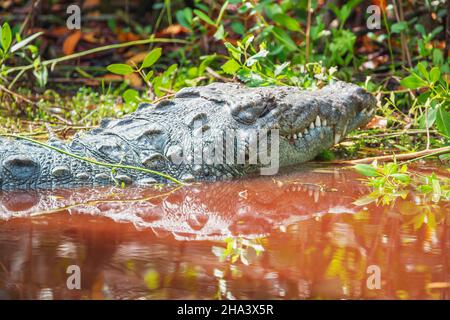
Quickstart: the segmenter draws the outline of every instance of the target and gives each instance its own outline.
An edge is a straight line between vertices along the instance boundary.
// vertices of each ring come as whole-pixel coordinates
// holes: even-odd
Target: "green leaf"
[[[224,72],[228,74],[235,74],[237,70],[239,70],[241,66],[240,65],[236,60],[232,59],[230,59],[221,67]]]
[[[429,185],[421,185],[417,187],[417,190],[422,193],[429,193],[433,190],[431,186]]]
[[[150,70],[145,76],[145,81],[149,81],[153,75],[154,74],[153,70]]]
[[[287,61],[280,65],[277,65],[275,69],[274,74],[276,76],[280,75],[283,71],[285,69],[290,65],[290,61]]]
[[[450,137],[450,113],[446,111],[445,110],[443,106],[442,105],[437,109],[436,120],[436,125],[440,133],[444,134],[448,137]]]
[[[428,124],[428,128],[431,128],[434,124],[436,120],[437,114],[437,108],[428,108],[428,122],[427,124],[426,118],[426,114],[424,113],[419,119],[419,127],[422,129],[426,129]]]
[[[366,164],[358,164],[354,166],[354,167],[357,172],[365,176],[372,177],[379,176],[379,174],[374,166]]]
[[[297,46],[296,44],[288,34],[283,30],[275,27],[271,31],[274,36],[275,37],[285,45],[290,51],[294,51],[297,50]]]
[[[225,33],[223,25],[220,25],[216,32],[215,31],[214,38],[217,40],[221,40],[225,37]]]
[[[241,54],[242,54],[239,48],[234,47],[231,43],[227,42],[224,43],[224,44],[227,49],[234,59],[235,58],[236,60],[240,60]]]
[[[6,22],[5,22],[2,27],[1,32],[1,44],[4,52],[7,52],[10,47],[12,40],[12,35],[10,27],[8,23]]]
[[[176,18],[179,23],[179,24],[188,29],[192,30],[191,23],[192,25],[192,9],[188,7],[187,7],[182,10],[177,11],[176,14]]]
[[[407,174],[403,173],[395,173],[390,175],[392,176],[392,177],[397,180],[404,183],[408,183],[410,182],[410,178]]]
[[[394,23],[391,28],[391,32],[394,33],[399,33],[407,29],[408,27],[408,26],[407,22],[403,21],[395,23]]]
[[[243,24],[241,22],[237,21],[233,21],[231,24],[231,28],[233,31],[234,32],[240,35],[243,35],[245,32],[245,28]]]
[[[137,98],[139,94],[136,90],[132,89],[127,89],[122,95],[126,103],[136,102],[137,101],[136,97]]]
[[[273,20],[282,26],[283,26],[288,29],[288,30],[297,32],[301,30],[299,22],[295,19],[283,13],[279,13],[274,15]]]
[[[432,56],[432,60],[434,65],[442,65],[444,62],[444,58],[443,51],[437,48],[434,48],[433,51]]]
[[[160,48],[155,48],[148,54],[146,56],[143,61],[141,65],[141,68],[147,68],[153,65],[160,57],[162,53],[162,49]]]
[[[210,17],[203,12],[197,9],[195,9],[194,12],[200,19],[207,23],[211,25],[215,25],[215,24],[210,18]]]
[[[126,64],[112,64],[108,66],[107,65],[107,70],[113,73],[121,75],[125,75],[130,74],[134,72],[134,69],[130,66]]]
[[[427,86],[427,82],[415,75],[410,75],[400,81],[400,84],[405,87],[411,89],[416,89],[422,87]]]
[[[430,72],[430,80],[432,83],[436,83],[440,78],[441,74],[440,69],[437,67],[433,67]]]
[[[248,58],[247,62],[246,60],[246,65],[250,67],[251,66],[258,61],[266,57],[269,53],[270,52],[266,50],[262,50],[260,51],[254,55]]]
[[[423,36],[427,35],[426,34],[425,27],[424,29],[423,25],[419,24],[417,24],[413,27]]]
[[[428,80],[429,78],[429,73],[428,73],[426,64],[424,62],[420,62],[419,64],[418,62],[417,68],[420,73],[424,78]]]

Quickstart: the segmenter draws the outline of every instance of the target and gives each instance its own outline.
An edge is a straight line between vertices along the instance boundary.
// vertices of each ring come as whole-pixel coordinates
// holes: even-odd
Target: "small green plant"
[[[361,206],[373,203],[384,205],[389,205],[394,203],[397,198],[406,199],[411,190],[413,190],[424,197],[425,203],[427,199],[436,202],[450,200],[450,179],[446,178],[438,178],[434,173],[429,176],[427,176],[414,172],[409,171],[406,164],[400,165],[395,162],[392,162],[380,165],[375,162],[369,165],[367,164],[358,164],[353,167],[357,172],[367,177],[366,184],[373,189],[371,193],[355,201],[354,204]]]
[[[8,22],[4,22],[0,30],[0,42],[1,46],[0,51],[0,84],[7,84],[9,88],[12,88],[16,81],[21,77],[23,73],[19,73],[10,82],[7,76],[12,68],[8,63],[16,58],[21,58],[25,61],[33,64],[33,73],[40,87],[45,87],[48,77],[48,71],[45,66],[42,66],[38,48],[34,45],[30,44],[40,36],[43,32],[36,33],[24,39],[21,36],[18,32],[14,33],[13,32]]]
[[[251,86],[276,85],[292,85],[304,88],[310,88],[319,87],[331,81],[336,68],[327,69],[320,63],[309,63],[305,65],[294,65],[293,67],[289,61],[279,64],[273,63],[269,57],[271,53],[268,51],[265,43],[261,43],[258,49],[253,45],[254,37],[248,34],[242,41],[238,41],[236,47],[230,43],[224,42],[229,54],[228,61],[221,67],[224,72],[231,75],[236,75],[238,79]]]
[[[442,76],[441,70],[436,66],[428,70],[426,63],[422,62],[417,65],[416,70],[411,70],[410,75],[401,80],[401,85],[409,89],[414,90],[421,90],[415,102],[414,106],[409,112],[413,114],[417,109],[419,112],[419,127],[429,129],[435,125],[440,134],[450,140],[450,92],[449,85]]]
[[[153,76],[154,72],[153,70],[145,71],[147,69],[153,66],[161,56],[162,52],[162,48],[155,48],[146,55],[143,61],[140,66],[135,65],[131,66],[128,64],[120,63],[112,64],[107,66],[107,70],[115,74],[121,75],[125,76],[130,74],[135,73],[139,74],[147,85],[152,88],[152,84],[151,80]],[[128,103],[137,102],[139,95],[138,91],[132,89],[128,89],[122,95],[125,101]]]
[[[235,298],[227,286],[226,278],[229,277],[236,278],[240,276],[241,272],[237,264],[238,261],[247,266],[251,264],[252,260],[252,256],[256,255],[256,257],[260,256],[264,250],[262,238],[250,239],[246,239],[242,237],[229,237],[224,240],[226,247],[213,246],[212,249],[213,254],[218,258],[220,262],[227,262],[223,269],[214,269],[214,276],[218,281],[218,290],[215,296],[217,299],[221,299],[225,298],[234,300]]]

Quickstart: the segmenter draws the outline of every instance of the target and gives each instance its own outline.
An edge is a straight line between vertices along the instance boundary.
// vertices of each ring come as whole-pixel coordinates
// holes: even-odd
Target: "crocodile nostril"
[[[39,164],[32,159],[26,156],[22,155],[14,155],[9,157],[4,160],[4,169],[10,172],[13,178],[21,180],[25,180],[33,176],[39,169]]]

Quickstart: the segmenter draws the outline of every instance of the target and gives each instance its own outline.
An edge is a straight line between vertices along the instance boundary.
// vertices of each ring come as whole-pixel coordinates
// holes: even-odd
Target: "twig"
[[[0,85],[0,90],[2,90],[15,97],[28,103],[32,105],[36,105],[34,104],[36,103],[23,96],[10,90],[2,85]]]
[[[402,58],[403,62],[407,62],[410,68],[412,67],[411,59],[405,35],[403,31],[401,31],[400,34],[400,38],[402,49]],[[402,4],[401,0],[398,0],[398,4],[397,1],[393,0],[393,4],[394,12],[397,22],[401,22],[404,21]]]
[[[152,101],[152,104],[154,104],[161,101],[172,97],[175,96],[175,93],[171,93],[173,94],[168,94],[164,96],[159,98]]]
[[[125,47],[131,46],[142,45],[152,43],[177,43],[186,44],[190,42],[180,39],[158,38],[151,38],[149,39],[133,41],[122,43],[103,46],[80,52],[65,56],[49,60],[43,61],[41,63],[42,66],[53,65],[65,61],[81,57],[87,55],[92,54],[103,51]],[[6,71],[7,74],[13,72],[24,70],[29,70],[34,68],[34,64],[29,64],[31,65],[15,67],[11,68]]]
[[[417,160],[420,158],[439,155],[443,154],[450,153],[450,146],[440,148],[424,150],[416,152],[408,153],[404,154],[370,157],[361,159],[340,161],[334,161],[331,163],[342,164],[369,164],[375,161],[380,162],[384,162],[396,160],[404,161],[409,160]]]
[[[140,167],[128,165],[115,164],[98,161],[97,160],[84,157],[74,154],[62,149],[44,143],[24,136],[19,135],[7,134],[0,134],[0,136],[29,141],[30,142],[41,146],[58,152],[77,159],[83,161],[94,164],[99,166],[108,167],[114,169],[114,168],[123,169],[133,170],[160,176],[166,179],[181,185],[185,184],[175,178],[160,172]]]
[[[40,1],[41,0],[33,0],[31,4],[29,13],[27,14],[25,19],[22,24],[19,31],[19,34],[23,35],[23,34],[26,29],[28,25],[29,21],[31,21],[33,17],[33,15],[37,10],[38,5],[39,7]]]
[[[421,129],[417,130],[406,130],[393,132],[389,132],[377,134],[371,134],[371,132],[366,132],[356,135],[349,137],[346,138],[348,139],[355,140],[363,138],[368,138],[372,139],[373,138],[377,138],[394,137],[404,135],[414,135],[427,132],[428,131],[424,129],[420,130]],[[429,130],[429,133],[438,133],[437,130]]]
[[[210,67],[206,67],[206,71],[212,76],[215,78],[224,82],[234,82],[233,80],[222,76],[217,73],[212,69]]]
[[[307,64],[309,62],[310,40],[310,32],[312,15],[311,0],[308,0],[307,7],[307,17],[306,36],[306,47],[305,60]]]

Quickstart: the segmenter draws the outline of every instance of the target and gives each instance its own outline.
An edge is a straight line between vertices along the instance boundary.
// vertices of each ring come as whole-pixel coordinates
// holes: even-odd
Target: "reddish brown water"
[[[450,299],[450,267],[449,202],[419,207],[418,197],[413,195],[391,207],[358,207],[351,203],[370,191],[359,181],[360,177],[351,170],[340,168],[309,168],[283,175],[226,182],[198,184],[177,189],[108,188],[28,192],[0,192],[0,299],[200,299],[232,298],[243,299],[325,299],[336,298],[359,299]],[[79,265],[81,272],[81,289],[68,290],[66,283],[68,265]],[[379,269],[381,277],[380,288],[366,285],[374,267]]]

